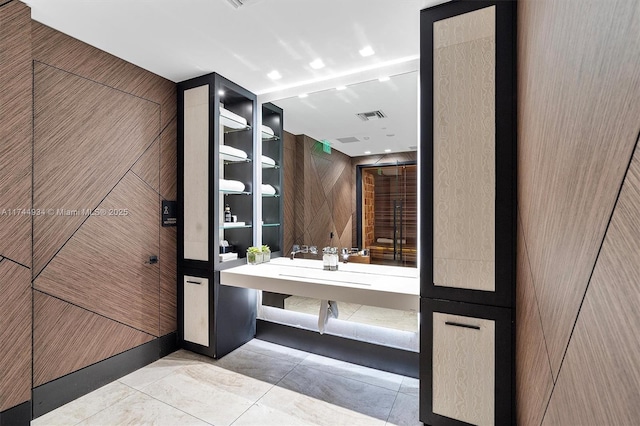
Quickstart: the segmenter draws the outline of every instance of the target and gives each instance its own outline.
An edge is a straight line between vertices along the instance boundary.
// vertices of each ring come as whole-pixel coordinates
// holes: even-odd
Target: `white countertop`
[[[382,265],[373,265],[354,263],[340,263],[338,271],[323,271],[321,260],[297,259],[292,260],[287,257],[282,257],[257,265],[243,265],[227,269],[221,271],[221,284],[229,286],[248,288],[325,300],[332,300],[402,310],[419,310],[419,281],[417,269]]]

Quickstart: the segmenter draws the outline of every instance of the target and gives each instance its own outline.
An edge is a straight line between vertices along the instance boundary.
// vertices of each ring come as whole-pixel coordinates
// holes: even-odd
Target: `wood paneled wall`
[[[3,204],[0,211],[0,319],[0,412],[29,400],[32,388],[177,330],[176,317],[176,228],[161,228],[160,200],[176,200],[177,171],[176,84],[31,20],[29,7],[17,0],[0,5],[0,198]],[[41,214],[29,215],[26,211],[32,207],[32,197]],[[159,256],[159,264],[148,263],[151,255]]]
[[[284,159],[284,228],[284,248],[285,253],[291,250],[292,244],[316,245],[321,250],[324,246],[350,247],[352,239],[351,215],[353,210],[351,199],[353,184],[351,177],[350,157],[334,149],[330,154],[323,152],[321,143],[305,135],[292,135],[285,132]],[[333,240],[329,237],[333,231]],[[286,167],[293,163],[293,167]]]
[[[640,364],[636,355],[640,349],[640,319],[637,308],[640,303],[640,234],[637,227],[640,214],[640,158],[636,148],[640,130],[640,4],[635,0],[588,1],[568,0],[520,0],[518,13],[519,189],[520,230],[518,256],[517,339],[517,403],[518,425],[627,425],[636,424],[640,416],[637,400],[640,390]]]
[[[0,6],[0,308],[0,412],[4,411],[31,399],[31,325],[32,321],[30,280],[31,254],[31,217],[28,212],[31,207],[31,135],[32,121],[31,98],[31,52],[30,9],[18,0]]]
[[[34,316],[34,387],[176,330],[176,237],[174,228],[161,228],[160,200],[176,198],[176,100],[175,84],[41,24],[32,21],[34,126],[33,145],[34,203],[56,213],[34,218],[34,259],[33,282],[36,304]],[[159,263],[149,264],[150,255],[158,255]],[[100,336],[100,348],[94,347],[96,337]],[[81,209],[94,210],[92,216]]]

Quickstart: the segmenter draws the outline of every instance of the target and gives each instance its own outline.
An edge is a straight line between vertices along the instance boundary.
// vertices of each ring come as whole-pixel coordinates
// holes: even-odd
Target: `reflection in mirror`
[[[433,208],[434,214],[433,269],[434,285],[441,286],[494,291],[495,287],[495,60],[495,5],[436,22],[434,28],[433,86],[434,90],[434,133]]]
[[[418,72],[406,72],[387,79],[377,79],[309,94],[305,98],[292,97],[271,102],[283,110],[284,123],[283,148],[283,212],[283,256],[289,256],[293,245],[318,247],[318,255],[296,253],[295,258],[317,259],[322,268],[322,248],[329,246],[338,248],[338,253],[348,253],[346,260],[350,263],[379,264],[391,267],[417,267],[417,164]],[[418,332],[418,312],[368,306],[364,303],[339,303],[340,309],[338,320],[412,333]],[[320,300],[264,291],[262,305],[319,318]],[[417,338],[411,340],[417,346]]]

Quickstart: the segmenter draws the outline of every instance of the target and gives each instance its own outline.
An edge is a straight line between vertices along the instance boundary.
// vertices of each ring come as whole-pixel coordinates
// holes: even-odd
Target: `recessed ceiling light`
[[[299,94],[298,97],[300,98],[304,98],[308,97],[308,94],[306,93],[301,93],[303,94]]]
[[[387,153],[391,152],[391,149],[386,149],[383,151]]]
[[[372,55],[375,53],[371,46],[367,46],[360,50],[359,51],[360,55],[364,57],[367,57]]]
[[[345,90],[348,88],[345,86],[340,86],[336,87],[336,90],[341,91],[341,90]]]
[[[318,58],[313,61],[309,63],[310,67],[314,69],[320,69],[324,67],[325,67],[325,65],[323,61],[319,58]]]
[[[274,70],[267,74],[267,75],[270,79],[275,80],[281,79],[282,77],[282,75],[276,70]]]
[[[378,80],[381,82],[389,81],[390,79],[390,77],[388,76],[382,76],[381,78],[380,76]]]
[[[364,151],[364,154],[371,154],[371,151]]]
[[[219,91],[218,89],[218,94],[219,96],[223,96],[225,93],[225,91],[221,89]]]

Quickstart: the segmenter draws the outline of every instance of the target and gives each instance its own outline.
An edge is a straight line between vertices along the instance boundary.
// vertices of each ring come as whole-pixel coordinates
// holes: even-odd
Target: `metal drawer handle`
[[[447,321],[446,323],[445,321],[445,325],[457,326],[458,327],[467,328],[471,329],[480,330],[480,326],[471,325],[452,322]]]
[[[185,282],[193,284],[197,284],[199,285],[203,283],[195,281],[190,281],[188,280]]]

